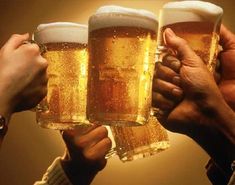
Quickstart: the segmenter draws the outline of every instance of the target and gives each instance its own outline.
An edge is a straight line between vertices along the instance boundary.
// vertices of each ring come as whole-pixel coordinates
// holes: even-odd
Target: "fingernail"
[[[172,80],[173,84],[178,85],[176,86],[180,86],[181,81],[179,76],[174,76]]]
[[[175,37],[176,36],[174,32],[173,33],[172,29],[168,28],[165,30],[165,34],[169,37]]]
[[[178,89],[176,88],[172,90],[172,94],[175,96],[182,96],[183,93],[181,89]]]

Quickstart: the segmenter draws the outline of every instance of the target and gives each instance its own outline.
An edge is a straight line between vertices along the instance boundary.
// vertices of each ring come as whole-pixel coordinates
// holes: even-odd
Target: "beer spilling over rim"
[[[104,6],[99,8],[94,15],[91,16],[89,20],[89,32],[102,28],[115,27],[121,26],[138,27],[149,29],[155,31],[157,30],[158,22],[157,18],[155,14],[149,11],[140,9],[135,9],[117,6],[113,5],[108,5],[110,6]]]
[[[69,22],[52,22],[54,23],[40,24],[37,28],[33,36],[34,41],[35,39],[39,44],[52,43],[65,42],[70,43],[76,43],[87,44],[88,40],[88,32],[87,34],[88,26],[86,25]]]

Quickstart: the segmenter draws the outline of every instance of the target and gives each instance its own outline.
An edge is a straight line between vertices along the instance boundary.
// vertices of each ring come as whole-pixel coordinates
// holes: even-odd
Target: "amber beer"
[[[73,23],[68,23],[60,22],[56,23],[42,24],[38,26],[37,30],[34,34],[35,41],[46,46],[46,51],[43,55],[48,61],[49,65],[47,70],[48,78],[48,92],[46,97],[38,106],[36,113],[37,121],[42,127],[56,129],[72,129],[74,126],[88,124],[86,117],[86,108],[87,86],[88,58],[87,47],[88,29],[86,25],[81,25]]]
[[[194,51],[198,54],[208,67],[209,70],[213,72],[215,70],[218,51],[219,33],[223,12],[222,8],[215,5],[207,2],[197,1],[183,1],[179,2],[172,2],[165,4],[160,12],[160,17],[158,43],[158,49],[160,53],[165,52],[165,48],[164,44],[163,33],[166,28],[171,28],[176,34],[178,36],[185,39]]]
[[[111,128],[115,143],[116,144],[115,149],[116,153],[122,162],[125,162],[134,160],[150,156],[156,154],[169,148],[170,145],[168,135],[166,131],[160,124],[157,119],[153,116],[150,116],[148,123],[142,126],[125,127],[123,126],[111,126]]]
[[[154,60],[156,48],[156,31],[158,23],[153,13],[142,10],[137,10],[115,6],[107,6],[99,8],[96,13],[89,18],[89,66],[88,89],[88,102],[87,106],[88,118],[91,122],[96,122],[109,125],[140,125],[145,124],[149,117],[152,93],[152,82],[154,66]]]

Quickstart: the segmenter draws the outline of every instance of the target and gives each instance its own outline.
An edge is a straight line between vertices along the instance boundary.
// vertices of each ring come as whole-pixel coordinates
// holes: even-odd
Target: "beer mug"
[[[163,33],[166,28],[171,28],[176,34],[178,36],[186,40],[190,46],[201,58],[205,63],[210,71],[213,72],[215,71],[217,54],[218,54],[218,48],[220,28],[223,13],[223,9],[209,2],[197,1],[182,1],[178,2],[170,2],[165,4],[160,12],[159,20],[158,43],[158,59],[161,61],[162,56],[168,51],[164,44]]]
[[[45,128],[58,129],[62,130],[71,129],[78,125],[90,125],[86,117],[87,80],[88,66],[88,57],[87,48],[88,30],[87,26],[74,23],[64,22],[55,22],[57,23],[40,24],[34,34],[34,39],[37,43],[42,44],[46,47],[46,51],[43,53],[43,57],[45,57],[49,63],[47,71],[48,77],[48,92],[46,98],[36,107],[36,118],[39,125]]]
[[[115,149],[116,153],[122,162],[125,162],[151,156],[165,150],[169,148],[170,145],[168,135],[166,130],[161,126],[156,117],[152,116],[150,116],[149,122],[142,126],[124,127],[126,126],[111,126],[112,133],[116,144]]]
[[[156,46],[156,32],[158,23],[153,13],[143,10],[137,10],[115,6],[105,6],[98,9],[96,13],[89,18],[89,34],[88,51],[89,49],[88,86],[87,115],[89,121],[112,126],[115,125],[129,126],[145,124],[149,119],[152,94],[152,80],[153,76]]]

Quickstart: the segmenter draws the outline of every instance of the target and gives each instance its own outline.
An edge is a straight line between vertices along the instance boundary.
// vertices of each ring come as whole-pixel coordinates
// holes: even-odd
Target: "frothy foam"
[[[46,43],[55,43],[62,42],[77,43],[86,44],[88,41],[88,29],[87,25],[77,24],[78,23],[64,22],[53,22],[55,23],[41,24],[40,24],[34,34],[34,40],[38,42],[43,44]]]
[[[163,25],[171,24],[174,23],[178,22],[195,21],[205,21],[216,22],[220,20],[221,20],[223,13],[223,9],[220,7],[214,4],[208,2],[198,1],[181,1],[177,2],[171,2],[167,3],[163,6],[162,13],[166,15],[161,15],[161,20],[163,21]]]
[[[110,27],[123,26],[136,27],[140,27],[148,29],[155,31],[157,30],[158,22],[157,18],[155,14],[149,11],[140,9],[134,9],[117,6],[111,5],[109,6],[104,6],[99,8],[94,15],[90,17],[89,22],[89,31],[92,31],[97,29]]]

